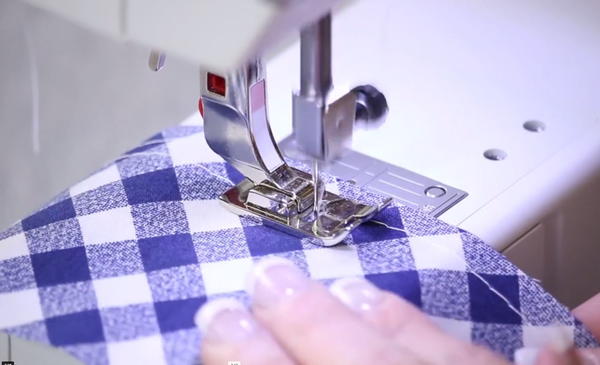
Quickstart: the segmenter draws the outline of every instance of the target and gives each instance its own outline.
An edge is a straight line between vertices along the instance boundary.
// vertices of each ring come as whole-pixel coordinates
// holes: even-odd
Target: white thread
[[[532,276],[529,277],[535,282],[541,286],[542,284],[542,280],[539,279]]]
[[[138,153],[133,153],[121,156],[115,160],[115,162],[125,160],[133,157],[156,156],[166,157],[170,157],[169,153],[153,152],[136,152]],[[203,165],[197,164],[193,167],[198,167],[204,170],[210,175],[219,179],[225,182],[230,186],[234,186],[234,183],[228,179],[211,171]]]
[[[407,231],[398,227],[391,226],[384,222],[379,221],[375,220],[371,220],[371,222],[382,225],[389,229],[399,231],[406,233],[408,233]]]
[[[512,304],[509,299],[497,290],[484,278],[479,274],[472,269],[465,260],[465,265],[468,271],[476,277],[486,285],[490,291],[491,291],[495,294],[506,303],[510,310],[517,314],[526,325],[528,322],[524,315],[516,308]],[[380,221],[370,220],[374,223],[382,225],[389,229],[403,232],[407,234],[407,231],[401,228],[392,226]],[[462,260],[462,258],[453,251],[446,247],[432,240],[432,244],[443,249],[447,252],[455,256],[456,259]]]
[[[24,26],[24,33],[30,73],[31,95],[31,106],[32,140],[32,148],[35,155],[39,154],[40,150],[40,131],[39,108],[39,77],[37,63],[37,59],[32,38],[28,28]]]
[[[235,185],[234,184],[232,181],[211,171],[207,168],[201,165],[194,165],[198,167],[199,167],[208,173],[212,176],[217,178],[225,182],[231,186]]]

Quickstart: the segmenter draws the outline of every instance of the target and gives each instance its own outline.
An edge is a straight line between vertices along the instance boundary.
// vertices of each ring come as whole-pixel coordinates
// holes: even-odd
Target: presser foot
[[[286,232],[298,236],[306,236],[315,238],[317,243],[324,246],[331,246],[341,242],[352,230],[370,219],[378,212],[389,204],[392,199],[387,199],[377,206],[372,206],[359,203],[343,198],[331,192],[325,191],[320,205],[319,214],[315,213],[313,207],[313,187],[311,175],[296,169],[288,167],[296,175],[285,187],[277,187],[267,179],[256,185],[247,178],[223,194],[220,199],[229,210],[239,215],[248,215],[260,218],[268,224]]]

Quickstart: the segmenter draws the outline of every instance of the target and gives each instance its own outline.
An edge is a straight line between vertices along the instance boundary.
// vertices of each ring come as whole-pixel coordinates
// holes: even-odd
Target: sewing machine
[[[337,198],[320,198],[316,171],[326,165],[330,173],[430,212],[443,220],[477,234],[496,249],[503,252],[563,301],[571,306],[600,289],[598,258],[600,254],[600,225],[593,223],[600,210],[600,129],[597,106],[600,89],[600,26],[596,20],[600,5],[593,1],[580,1],[578,8],[563,0],[552,4],[538,0],[475,4],[464,1],[406,3],[382,0],[356,2],[334,15],[332,32],[335,46],[329,58],[328,12],[338,1],[181,1],[106,0],[97,2],[28,0],[91,28],[155,48],[150,65],[157,70],[163,65],[165,52],[202,65],[200,82],[208,143],[249,179],[223,197],[231,209],[261,214],[281,227],[319,237],[324,244],[333,244],[382,206],[368,207],[358,214],[352,201],[349,217],[334,213],[334,231],[314,231],[314,207]],[[318,161],[311,174],[292,169],[280,157],[286,154],[307,161]],[[354,131],[355,121],[379,124],[386,114],[383,101],[389,106],[388,120],[378,131]],[[264,78],[265,61],[258,56],[267,56],[269,76]],[[265,108],[268,104],[272,125],[267,122]],[[283,47],[299,37],[299,44]],[[330,91],[334,74],[337,87]],[[347,148],[353,134],[353,151]],[[300,86],[293,81],[300,74]],[[346,90],[341,85],[353,82]]]

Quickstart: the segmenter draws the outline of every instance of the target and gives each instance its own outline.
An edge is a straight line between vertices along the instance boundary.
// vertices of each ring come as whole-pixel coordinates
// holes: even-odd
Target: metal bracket
[[[354,228],[367,221],[375,214],[388,205],[392,199],[385,200],[378,206],[371,206],[355,202],[326,191],[321,202],[319,215],[313,212],[313,185],[311,181],[311,175],[289,166],[285,166],[287,175],[294,176],[282,187],[276,187],[269,179],[255,185],[250,179],[245,179],[220,197],[226,208],[239,215],[249,215],[261,218],[268,224],[274,225],[281,230],[297,236],[309,236],[317,239],[319,243],[325,246],[332,246],[342,241]]]

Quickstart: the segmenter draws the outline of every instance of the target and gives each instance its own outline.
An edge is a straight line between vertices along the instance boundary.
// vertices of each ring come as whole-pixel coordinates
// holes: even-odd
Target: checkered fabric
[[[354,231],[345,243],[333,248],[317,247],[305,238],[293,237],[263,225],[260,220],[233,215],[220,206],[217,197],[242,177],[208,148],[200,124],[188,123],[164,131],[57,197],[48,205],[0,234],[0,329],[14,335],[60,347],[89,364],[191,364],[198,361],[200,335],[193,322],[193,317],[198,308],[210,298],[233,296],[248,303],[243,281],[254,261],[267,255],[276,255],[292,260],[309,275],[326,283],[336,278],[354,276],[365,277],[379,287],[396,293],[418,306],[446,331],[459,338],[487,346],[510,360],[518,347],[539,345],[548,326],[566,326],[578,347],[591,347],[599,345],[569,311],[531,279],[474,235],[407,207],[395,205],[382,212],[376,219],[401,230],[387,228],[378,224],[365,224]],[[346,196],[366,200],[378,198],[349,184],[329,178],[327,187]]]

